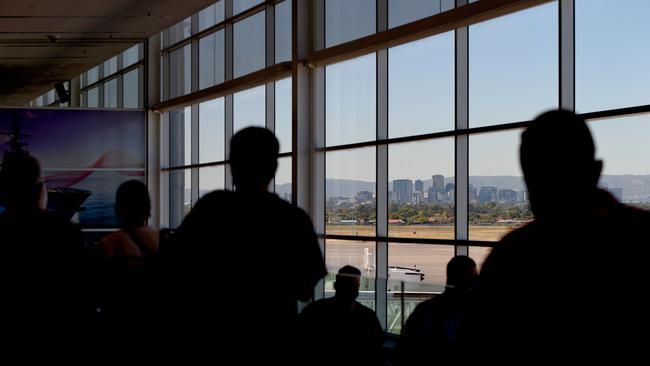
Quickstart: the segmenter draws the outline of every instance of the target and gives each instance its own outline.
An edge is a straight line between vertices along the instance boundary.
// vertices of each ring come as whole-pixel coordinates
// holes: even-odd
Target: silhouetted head
[[[474,260],[467,256],[461,256],[456,256],[449,261],[447,265],[447,285],[460,289],[470,289],[474,287],[478,280],[478,273],[477,266]]]
[[[34,157],[24,154],[12,154],[8,156],[5,156],[2,168],[0,171],[0,189],[7,211],[15,212],[22,211],[31,211],[35,209],[46,209],[47,205],[47,191],[44,184],[39,162]]]
[[[359,292],[361,272],[355,267],[348,265],[346,265],[339,270],[336,276],[336,280],[334,284],[337,299],[347,302],[353,302],[358,296]]]
[[[572,215],[575,209],[583,209],[587,207],[596,189],[602,168],[602,162],[595,160],[595,146],[590,132],[585,122],[573,113],[565,110],[555,110],[544,113],[536,118],[533,122],[522,134],[520,149],[521,166],[529,193],[531,208],[537,219],[553,216]],[[571,210],[563,206],[570,205]]]
[[[267,129],[258,127],[248,127],[236,133],[233,137],[230,144],[230,161],[234,185],[239,190],[266,190],[270,182],[274,176],[277,168],[277,157],[279,150],[279,143],[273,133]]]
[[[147,220],[150,216],[151,206],[149,194],[148,190],[145,184],[136,180],[130,180],[121,184],[116,192],[115,207],[115,213],[122,222],[125,227],[140,227],[145,225]]]

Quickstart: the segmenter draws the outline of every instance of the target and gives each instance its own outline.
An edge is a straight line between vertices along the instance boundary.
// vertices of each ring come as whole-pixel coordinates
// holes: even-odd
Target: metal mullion
[[[265,84],[265,127],[271,131],[275,134],[275,82],[273,81]],[[275,175],[269,183],[269,191],[275,192]]]
[[[559,45],[560,43],[559,62],[560,68],[559,93],[560,99],[559,104],[561,108],[573,111],[575,110],[575,0],[560,0],[558,8],[559,10]]]
[[[325,219],[326,201],[325,193],[326,173],[326,152],[316,150],[314,162],[314,200],[312,214],[315,229],[317,233],[326,233]],[[316,149],[325,146],[325,127],[326,123],[325,118],[325,90],[326,86],[325,79],[325,67],[319,67],[314,70],[313,76],[314,80],[314,144]],[[321,298],[324,297],[324,283],[321,281],[320,287],[317,293]],[[321,240],[321,250],[325,256],[326,250],[325,241]]]
[[[388,237],[388,162],[389,146],[385,144],[376,145],[376,237]],[[376,133],[377,140],[383,140],[388,139],[388,50],[384,49],[377,52],[376,79],[377,88],[376,95],[377,120]],[[388,262],[388,241],[376,240],[376,283],[375,290],[376,303],[375,310],[383,328],[386,329],[387,323],[387,294]]]
[[[234,122],[233,115],[233,95],[229,94],[224,97],[225,115],[225,144],[224,148],[225,152],[225,156],[228,160],[230,153],[230,141],[233,135]],[[228,190],[233,190],[234,188],[232,180],[231,166],[227,163],[225,170],[225,188]]]
[[[455,240],[468,240],[469,230],[468,224],[469,206],[468,194],[469,188],[469,135],[465,134],[455,135],[455,233]],[[469,126],[468,118],[469,112],[469,28],[465,26],[455,30],[455,130],[467,130]],[[469,255],[469,248],[465,245],[455,245],[455,255]],[[456,6],[462,6],[467,4],[467,0],[456,0]]]
[[[199,164],[199,105],[194,103],[191,107],[191,164]],[[199,195],[199,169],[195,167],[191,169],[191,190],[192,206],[198,201]]]
[[[275,5],[267,5],[265,9],[265,25],[266,29],[265,36],[266,43],[265,50],[265,64],[267,68],[275,64]]]

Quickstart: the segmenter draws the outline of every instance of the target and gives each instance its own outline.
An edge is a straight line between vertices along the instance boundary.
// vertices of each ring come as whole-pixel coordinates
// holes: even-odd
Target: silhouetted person
[[[520,150],[522,168],[535,220],[505,236],[488,257],[481,269],[478,304],[467,329],[468,349],[485,364],[547,362],[560,360],[577,361],[585,364],[605,360],[616,360],[618,364],[625,364],[645,355],[648,327],[647,272],[650,219],[650,213],[620,204],[607,192],[597,187],[603,163],[594,159],[595,149],[591,135],[584,121],[569,111],[552,111],[540,115],[522,134]]]
[[[192,330],[180,342],[211,359],[229,359],[241,364],[261,361],[270,364],[289,361],[295,352],[294,328],[297,315],[297,300],[306,301],[312,297],[315,284],[326,274],[324,262],[311,221],[304,211],[282,200],[267,190],[277,168],[278,141],[270,131],[262,128],[250,127],[240,131],[231,139],[230,164],[236,192],[216,191],[208,194],[199,200],[177,230],[175,247],[162,254],[168,263],[174,292],[168,303],[173,304],[172,312],[178,316],[175,326],[182,328],[189,325]],[[225,334],[227,338],[217,337],[217,333]]]
[[[47,193],[38,161],[25,153],[6,153],[0,175],[0,191],[6,211],[0,216],[0,288],[2,295],[0,302],[0,322],[4,336],[2,343],[30,344],[36,348],[45,344],[54,344],[58,341],[76,349],[80,344],[73,344],[72,338],[86,330],[87,322],[92,314],[92,303],[85,293],[84,281],[86,276],[84,262],[85,248],[80,232],[67,221],[45,210],[47,205]],[[61,338],[60,332],[63,327],[69,331],[68,336]],[[64,352],[71,349],[63,347],[59,351]]]
[[[470,258],[466,256],[456,256],[447,263],[447,284],[444,292],[417,305],[404,326],[397,344],[397,353],[400,365],[421,365],[433,363],[438,364],[446,364],[453,363],[457,330],[464,319],[472,302],[473,291],[478,281],[478,273],[476,263]]]
[[[116,192],[115,205],[115,213],[122,223],[121,230],[108,235],[100,240],[95,251],[101,283],[98,305],[103,319],[109,330],[117,332],[121,338],[144,331],[155,307],[152,300],[154,280],[153,266],[158,250],[159,240],[157,231],[149,227],[147,223],[150,216],[151,206],[148,190],[145,184],[136,180],[131,180],[121,184]]]
[[[336,293],[332,298],[322,299],[308,305],[301,313],[301,320],[304,337],[304,347],[307,357],[303,360],[304,364],[315,365],[382,365],[382,348],[384,337],[384,333],[374,311],[356,301],[359,291],[361,272],[355,267],[346,265],[338,271],[334,285]]]

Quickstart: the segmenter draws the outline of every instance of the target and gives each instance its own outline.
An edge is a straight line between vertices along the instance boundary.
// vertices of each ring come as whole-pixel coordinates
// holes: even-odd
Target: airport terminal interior
[[[624,204],[650,211],[650,0],[336,0],[24,0],[0,4],[0,155],[18,147],[39,160],[49,196],[48,210],[64,213],[81,231],[88,248],[123,227],[115,212],[115,193],[122,183],[133,180],[145,183],[151,198],[150,228],[170,236],[211,190],[235,190],[230,162],[231,138],[246,127],[257,126],[270,130],[278,140],[277,170],[267,189],[282,200],[305,211],[311,219],[327,271],[314,287],[314,300],[334,297],[337,271],[350,264],[361,271],[357,301],[374,311],[390,348],[418,304],[446,290],[447,263],[456,256],[469,256],[480,267],[502,236],[534,220],[519,158],[520,135],[540,113],[555,109],[571,110],[586,121],[596,146],[595,157],[604,163],[598,186]],[[578,193],[570,178],[547,170],[546,178],[554,187],[553,203],[568,210]],[[250,210],[238,210],[237,225],[254,231],[266,222],[249,196]],[[235,261],[246,271],[255,249],[242,258],[218,258],[218,262]],[[260,283],[273,276],[259,272]],[[225,211],[215,216],[232,220]]]

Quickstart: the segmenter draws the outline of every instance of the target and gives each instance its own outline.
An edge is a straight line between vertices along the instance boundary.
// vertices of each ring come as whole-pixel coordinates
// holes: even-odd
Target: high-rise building
[[[468,198],[470,202],[476,201],[478,197],[477,192],[477,188],[475,187],[471,184],[469,184],[468,189]]]
[[[435,193],[444,193],[445,191],[444,175],[433,175],[432,178],[432,187],[431,187]]]
[[[520,201],[519,193],[517,191],[510,189],[503,189],[498,191],[498,201],[501,202],[511,203],[515,203]]]
[[[412,180],[408,179],[397,179],[393,181],[393,190],[397,195],[397,202],[401,204],[408,203],[412,203],[413,184]]]
[[[358,203],[362,203],[370,201],[374,200],[373,199],[373,192],[367,191],[359,191],[361,192],[357,192],[355,196],[355,201]]]
[[[445,185],[445,192],[448,193],[451,191],[453,191],[455,188],[455,184],[450,182]]]
[[[498,189],[495,187],[481,187],[479,191],[479,194],[478,199],[480,203],[495,202],[497,201],[497,195]]]
[[[415,181],[415,189],[414,187],[415,192],[424,192],[424,183],[423,181],[418,179],[418,180]]]

